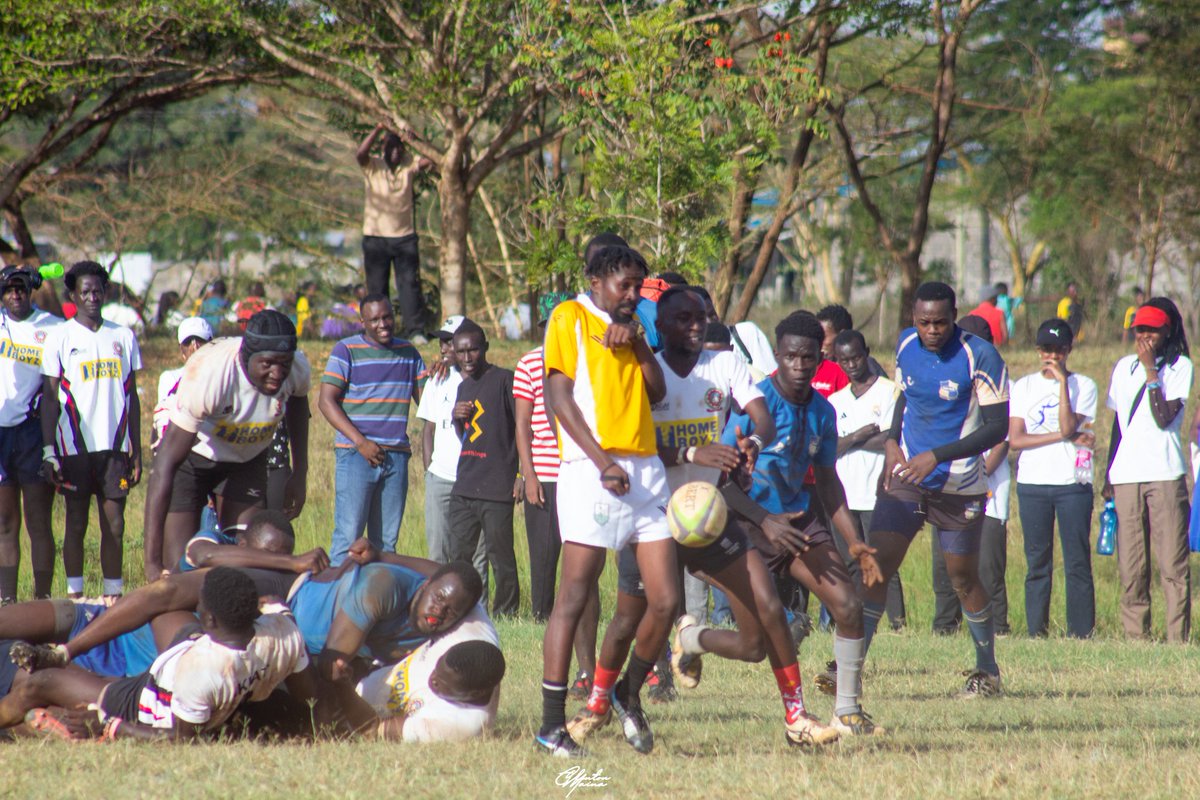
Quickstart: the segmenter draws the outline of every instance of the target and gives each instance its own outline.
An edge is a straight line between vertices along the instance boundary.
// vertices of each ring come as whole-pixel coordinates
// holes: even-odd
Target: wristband
[[[686,449],[685,460],[690,463],[694,462],[695,454],[697,450],[697,446],[691,446]]]
[[[44,445],[43,450],[43,461],[53,460],[57,460],[57,456],[54,444]]]
[[[760,435],[756,434],[752,434],[748,437],[749,441],[754,443],[759,451],[760,453],[764,448],[764,441]]]
[[[1147,390],[1161,389],[1161,383],[1158,381],[1151,381],[1146,384]]]
[[[102,741],[114,741],[116,737],[116,733],[123,721],[120,717],[110,717],[104,725],[102,737]]]

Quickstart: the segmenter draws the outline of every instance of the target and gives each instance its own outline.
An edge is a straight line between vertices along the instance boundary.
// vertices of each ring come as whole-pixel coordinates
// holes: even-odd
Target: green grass
[[[821,753],[797,753],[784,745],[779,702],[767,664],[746,665],[707,658],[704,683],[673,705],[649,709],[659,745],[651,757],[638,757],[619,738],[614,726],[597,735],[588,767],[612,778],[606,788],[578,788],[571,797],[775,797],[853,792],[868,797],[1187,797],[1200,795],[1200,774],[1193,765],[1198,739],[1192,722],[1200,713],[1195,653],[1186,647],[1124,642],[1120,637],[1115,559],[1095,557],[1098,625],[1096,639],[1082,643],[1062,638],[1063,606],[1061,560],[1056,558],[1051,639],[1003,638],[997,646],[1008,694],[996,701],[962,702],[953,698],[973,657],[966,635],[947,639],[928,633],[933,604],[928,539],[922,535],[902,568],[910,627],[902,634],[880,633],[865,674],[867,708],[892,734],[879,741],[847,741]],[[409,747],[364,742],[305,746],[258,746],[243,743],[152,751],[128,744],[66,747],[57,743],[24,742],[0,748],[7,768],[0,794],[19,797],[216,796],[308,797],[334,794],[345,797],[566,797],[554,779],[568,764],[541,758],[529,744],[540,714],[541,626],[520,620],[499,625],[509,663],[496,735],[482,743]],[[299,549],[329,544],[334,493],[330,428],[318,414],[313,420],[308,504],[297,524]],[[1009,528],[1009,619],[1015,633],[1024,630],[1023,589],[1024,559],[1015,508]],[[127,508],[126,573],[130,587],[140,583],[143,488],[135,488]],[[423,553],[422,475],[413,470],[400,548]],[[1072,358],[1072,366],[1095,379],[1103,395],[1112,364],[1124,350],[1086,346]],[[145,346],[148,369],[141,376],[147,420],[159,370],[175,364],[172,344],[152,339]],[[802,647],[801,668],[807,683],[830,655],[830,637],[818,632]],[[1030,373],[1036,362],[1031,352],[1005,352],[1014,378]],[[89,591],[99,591],[95,520],[89,530]],[[497,343],[491,354],[496,363],[513,364],[522,346]],[[823,718],[831,714],[831,699],[809,692],[809,707]],[[522,586],[527,586],[524,534],[519,513],[517,537]],[[603,579],[606,618],[611,610],[616,570],[608,569]],[[329,346],[308,342],[305,349],[319,372]],[[1110,416],[1103,411],[1098,431],[1104,453]],[[1156,634],[1161,636],[1161,596],[1155,591]],[[61,538],[62,510],[58,502],[54,529]],[[60,567],[55,592],[65,591]]]

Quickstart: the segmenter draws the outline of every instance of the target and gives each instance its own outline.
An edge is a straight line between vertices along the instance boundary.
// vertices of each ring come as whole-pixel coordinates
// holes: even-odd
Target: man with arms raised
[[[155,580],[165,572],[164,565],[177,565],[189,538],[199,529],[200,515],[210,493],[217,494],[220,528],[249,520],[255,509],[265,505],[268,449],[278,422],[285,418],[292,449],[293,474],[285,490],[285,512],[293,518],[299,515],[305,500],[307,477],[309,364],[303,353],[298,351],[295,326],[282,313],[265,309],[250,319],[243,337],[220,339],[202,348],[188,360],[152,471],[145,505],[144,552],[146,580]]]

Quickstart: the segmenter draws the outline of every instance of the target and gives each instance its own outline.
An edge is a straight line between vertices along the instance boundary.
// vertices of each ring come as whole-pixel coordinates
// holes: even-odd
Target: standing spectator
[[[209,325],[214,332],[219,332],[222,321],[229,307],[229,302],[227,298],[227,288],[224,280],[218,278],[209,286],[202,301],[197,315],[203,318]]]
[[[861,332],[846,330],[837,334],[833,346],[834,358],[850,380],[850,384],[828,397],[836,413],[838,438],[836,469],[845,489],[847,504],[859,535],[870,545],[869,531],[884,459],[884,445],[890,432],[898,389],[890,379],[874,375],[870,368],[870,351]],[[906,615],[902,583],[898,572],[891,577],[885,608],[892,628],[897,631],[905,627]],[[852,577],[857,581],[858,563],[849,557],[848,547],[836,536],[835,543]]]
[[[1180,432],[1185,405],[1192,386],[1193,370],[1181,317],[1173,301],[1157,296],[1136,311],[1133,321],[1137,352],[1118,361],[1113,370],[1106,405],[1115,412],[1103,497],[1114,498],[1118,517],[1117,549],[1121,588],[1121,622],[1128,638],[1145,638],[1150,632],[1150,589],[1149,550],[1155,550],[1166,607],[1166,631],[1169,642],[1185,643],[1189,640],[1191,608],[1187,534],[1190,513]]]
[[[393,337],[395,322],[390,300],[383,294],[370,294],[361,304],[362,333],[338,341],[333,347],[322,378],[319,403],[320,410],[335,429],[336,491],[334,527],[330,552],[331,565],[341,565],[351,545],[366,530],[368,539],[384,552],[395,552],[408,491],[408,467],[411,451],[407,428],[410,403],[421,400],[418,379],[426,367],[418,351],[408,341]]]
[[[51,526],[53,487],[40,473],[43,440],[39,415],[43,389],[42,366],[44,345],[63,320],[33,306],[31,294],[41,283],[41,277],[32,269],[20,266],[9,266],[0,271],[0,606],[16,602],[20,553],[20,530],[23,509],[26,529],[29,537],[35,600],[50,597],[54,569],[55,547]]]
[[[1138,309],[1145,304],[1146,296],[1144,291],[1139,287],[1134,287],[1133,292],[1133,304],[1127,307],[1124,316],[1121,337],[1122,344],[1128,344],[1133,341],[1134,337],[1133,328],[1133,319]]]
[[[295,325],[297,338],[303,336],[306,325],[315,312],[315,306],[318,289],[317,282],[309,280],[302,284],[295,303]]]
[[[986,321],[990,330],[992,343],[998,346],[1004,344],[1008,337],[1007,321],[1004,313],[998,306],[999,291],[997,286],[985,286],[981,292],[981,302],[968,314],[982,318]]]
[[[172,327],[177,327],[184,318],[178,309],[181,299],[179,293],[174,291],[165,291],[160,294],[156,309],[150,324],[153,328]]]
[[[265,287],[261,281],[256,281],[251,284],[248,295],[236,303],[233,309],[237,320],[237,324],[240,332],[244,332],[250,318],[267,307]]]
[[[1029,635],[1044,636],[1048,633],[1053,570],[1054,523],[1057,516],[1065,572],[1067,635],[1087,639],[1095,627],[1095,602],[1089,543],[1093,501],[1091,450],[1096,439],[1090,427],[1096,416],[1097,389],[1092,379],[1069,371],[1067,362],[1073,339],[1069,326],[1061,319],[1043,321],[1037,332],[1036,345],[1041,362],[1040,370],[1015,382],[1011,395],[1009,439],[1012,451],[1019,452],[1017,490],[1028,572],[1025,581],[1025,604]]]
[[[42,473],[62,489],[67,504],[63,551],[69,597],[82,597],[84,588],[84,544],[91,498],[97,497],[101,535],[100,550],[104,595],[111,598],[123,594],[123,543],[125,498],[141,476],[140,405],[136,385],[136,372],[143,367],[136,337],[131,330],[103,320],[99,315],[109,282],[108,273],[96,262],[85,261],[74,264],[64,278],[77,306],[76,317],[48,334],[42,361],[44,380],[42,411],[43,460]]]
[[[425,471],[425,526],[429,559],[444,564],[450,560],[449,519],[450,498],[456,476],[461,444],[453,423],[453,409],[462,380],[453,346],[453,336],[464,318],[456,314],[446,319],[442,327],[433,334],[440,342],[441,364],[445,368],[440,377],[435,373],[425,384],[416,417],[424,421],[422,432],[422,454]]]
[[[294,472],[285,489],[284,511],[293,519],[302,511],[307,491],[307,458],[309,363],[298,346],[294,325],[281,313],[267,309],[252,317],[243,337],[219,339],[203,347],[188,360],[155,461],[146,495],[144,523],[144,560],[147,581],[154,581],[164,573],[164,564],[178,565],[187,542],[198,529],[201,512],[212,493],[218,496],[219,529],[249,520],[266,501],[268,449],[279,421],[285,418],[292,449]]]
[[[1023,298],[1010,296],[1008,284],[1001,282],[995,285],[997,293],[996,300],[996,305],[1004,315],[1007,334],[1006,338],[1010,341],[1015,332],[1015,311],[1023,304]]]
[[[543,347],[539,346],[519,359],[514,373],[513,386],[516,421],[516,438],[524,493],[525,515],[530,563],[530,592],[532,615],[537,622],[545,622],[553,608],[558,559],[561,546],[557,514],[557,480],[560,461],[557,436],[544,402],[544,370]],[[571,297],[565,293],[550,293],[539,296],[539,330],[543,330],[555,305]]]
[[[415,230],[413,185],[416,175],[433,164],[428,158],[415,158],[410,155],[401,136],[389,131],[383,142],[383,158],[370,156],[373,144],[386,127],[379,123],[363,140],[356,153],[356,159],[363,173],[365,186],[363,241],[364,268],[368,293],[388,295],[389,269],[394,272],[399,309],[403,318],[402,335],[418,344],[426,343],[423,335],[426,313],[421,289],[418,238]],[[405,130],[405,135],[411,138],[413,134]]]
[[[834,348],[835,338],[844,331],[854,330],[853,319],[848,309],[841,305],[833,304],[824,307],[817,312],[816,316],[821,325],[825,335],[822,345],[822,357],[833,363],[837,363]],[[887,373],[874,357],[868,356],[867,364],[871,375],[887,378]]]
[[[492,615],[512,615],[518,613],[519,589],[513,538],[513,502],[521,496],[522,487],[517,478],[518,470],[513,372],[487,362],[488,343],[482,327],[465,318],[454,334],[453,343],[462,378],[453,412],[454,424],[462,442],[456,477],[450,503],[450,534],[451,560],[469,560],[475,552],[482,534],[495,583],[495,593],[492,605]]]
[[[1057,307],[1057,317],[1066,321],[1071,329],[1075,341],[1081,341],[1080,331],[1084,317],[1084,310],[1082,302],[1079,298],[1077,284],[1072,281],[1067,284],[1065,296],[1061,299]]]
[[[174,396],[186,367],[179,368],[164,370],[160,375],[157,389],[156,402],[153,412],[150,445],[153,452],[158,448],[169,421],[171,409],[170,398]],[[185,365],[193,353],[214,338],[213,330],[202,317],[191,317],[183,320],[178,327],[177,334],[180,355]]]

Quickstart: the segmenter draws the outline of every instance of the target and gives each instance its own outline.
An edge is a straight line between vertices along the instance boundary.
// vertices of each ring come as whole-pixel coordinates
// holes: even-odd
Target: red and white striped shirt
[[[543,394],[544,366],[542,347],[538,347],[521,357],[514,370],[513,393],[516,399],[525,400],[533,404],[531,426],[533,434],[532,441],[532,458],[536,475],[540,482],[552,482],[557,480],[560,462],[559,449],[557,439],[546,413]]]

